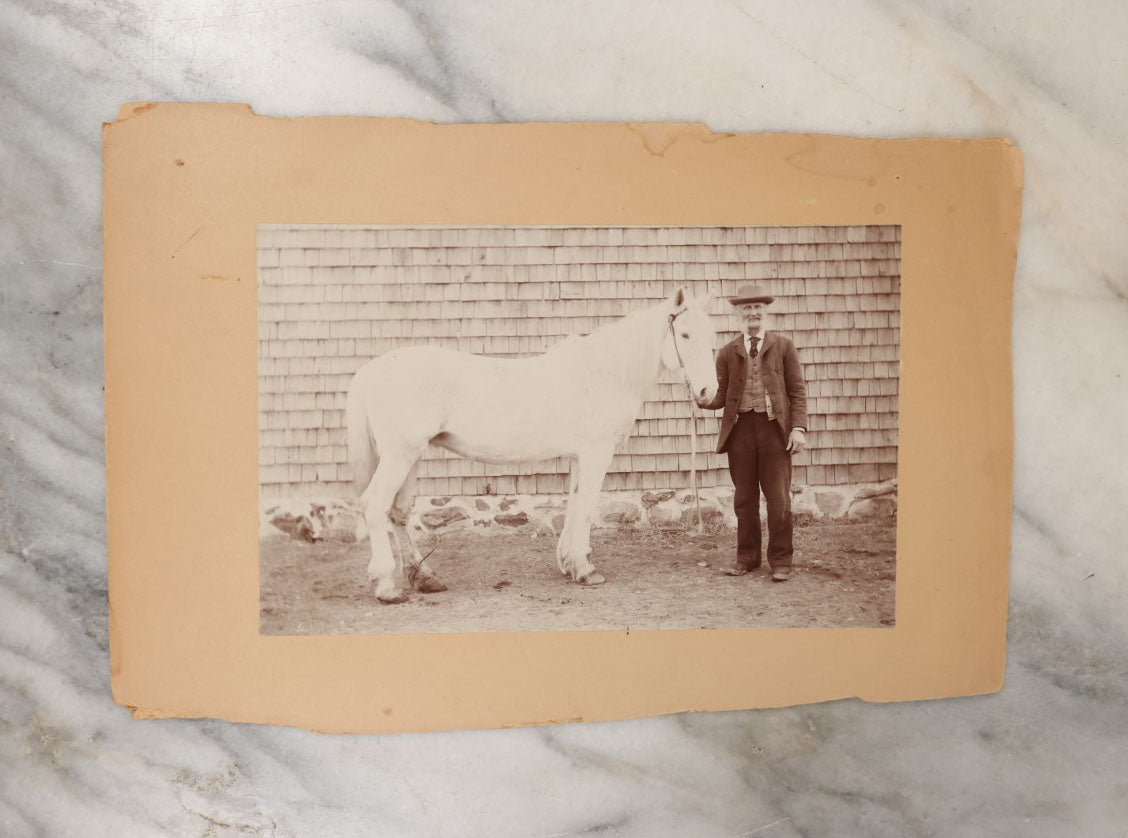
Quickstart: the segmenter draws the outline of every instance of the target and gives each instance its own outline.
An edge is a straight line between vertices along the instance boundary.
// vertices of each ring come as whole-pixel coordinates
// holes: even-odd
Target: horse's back
[[[469,354],[441,347],[424,345],[399,347],[376,357],[365,363],[354,376],[352,386],[360,386],[370,383],[380,383],[384,386],[407,385],[420,385],[432,389],[442,389],[453,385],[466,384],[468,375],[475,378],[492,375],[505,377],[508,366],[515,362],[509,360]]]
[[[568,388],[563,386],[566,375],[551,355],[516,360],[474,355],[432,346],[413,346],[394,349],[369,361],[358,370],[350,387],[349,402],[357,407],[363,401],[368,422],[376,436],[393,436],[418,441],[432,440],[465,456],[493,461],[553,456],[574,445],[544,445],[545,437],[569,436],[575,425],[567,416],[578,407]],[[568,426],[557,431],[551,427],[558,423]]]
[[[423,345],[396,348],[365,363],[354,376],[349,387],[349,402],[363,401],[367,405],[369,416],[400,416],[405,421],[419,424],[421,428],[443,423],[452,410],[460,404],[498,398],[504,402],[520,390],[520,383],[530,378],[529,373],[523,371],[524,364],[515,361],[468,354],[440,347]]]

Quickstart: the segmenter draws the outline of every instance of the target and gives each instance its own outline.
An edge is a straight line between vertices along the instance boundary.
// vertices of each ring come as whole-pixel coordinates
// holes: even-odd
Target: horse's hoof
[[[424,576],[416,578],[414,588],[421,593],[434,593],[443,592],[448,590],[447,586],[443,583],[435,576]]]
[[[407,592],[397,589],[386,593],[377,595],[377,601],[383,604],[397,604],[405,602],[409,599]]]
[[[597,572],[592,572],[576,580],[581,584],[590,586],[602,584],[606,581],[604,576]]]

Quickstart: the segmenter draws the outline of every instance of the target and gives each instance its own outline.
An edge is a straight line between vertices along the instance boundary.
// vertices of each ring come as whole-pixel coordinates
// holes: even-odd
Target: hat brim
[[[774,297],[768,296],[758,296],[754,297],[736,297],[728,299],[731,305],[740,305],[750,303],[760,302],[766,304],[770,304],[774,302]]]

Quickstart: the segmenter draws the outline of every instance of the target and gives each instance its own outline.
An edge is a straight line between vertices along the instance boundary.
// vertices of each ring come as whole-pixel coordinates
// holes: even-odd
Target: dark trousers
[[[793,555],[793,532],[790,489],[791,479],[791,456],[786,450],[786,444],[780,425],[763,413],[750,412],[741,414],[729,437],[727,448],[730,473],[735,487],[734,508],[738,523],[737,562],[748,568],[760,567],[762,554],[762,541],[760,511],[760,493],[762,489],[767,504],[769,537],[767,553],[768,564],[773,568],[791,567]]]

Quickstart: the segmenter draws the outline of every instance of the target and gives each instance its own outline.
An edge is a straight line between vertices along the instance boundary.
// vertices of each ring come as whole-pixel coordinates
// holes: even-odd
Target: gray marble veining
[[[1123,4],[965,3],[760,4],[747,0],[683,5],[638,3],[237,3],[220,0],[95,3],[16,0],[0,5],[0,314],[0,835],[1046,835],[1128,836],[1128,564],[1124,562],[1128,385],[1128,175],[1127,9]],[[205,721],[135,722],[109,699],[101,394],[100,122],[113,119],[121,102],[159,99],[243,101],[268,114],[367,114],[449,121],[625,119],[700,121],[719,131],[791,130],[884,135],[1010,135],[1024,149],[1027,177],[1015,307],[1016,483],[1007,683],[997,696],[889,706],[844,702],[774,711],[692,715],[610,724],[507,731],[353,738]]]

